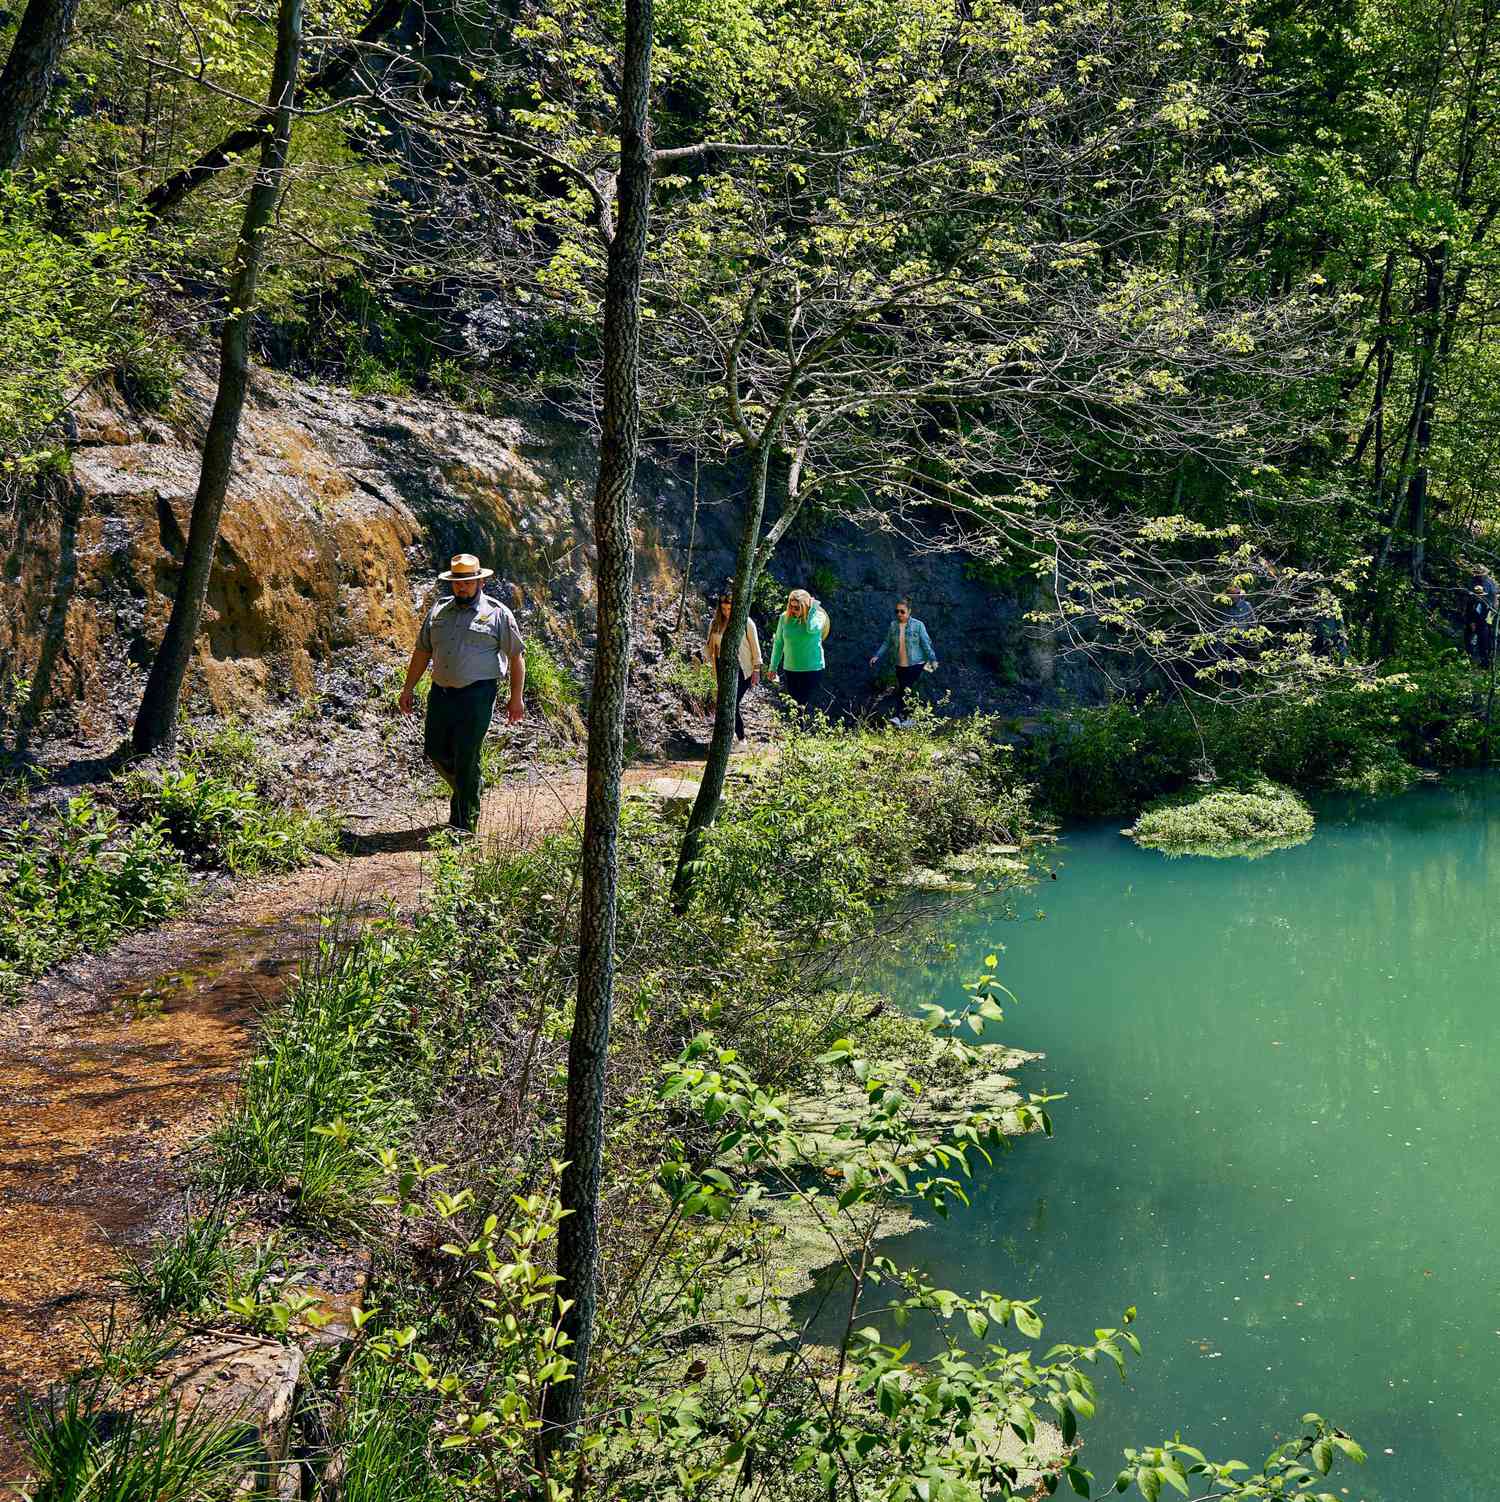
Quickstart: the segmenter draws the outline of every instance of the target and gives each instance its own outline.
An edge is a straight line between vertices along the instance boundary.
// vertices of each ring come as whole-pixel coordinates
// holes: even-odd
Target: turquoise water
[[[1099,1417],[1086,1431],[1085,1461],[1101,1479],[1113,1475],[1120,1446],[1166,1439],[1174,1428],[1213,1455],[1257,1462],[1315,1408],[1362,1441],[1370,1463],[1336,1471],[1334,1490],[1372,1502],[1500,1498],[1489,1433],[1500,1406],[1500,777],[1471,777],[1379,803],[1325,805],[1312,843],[1257,860],[1171,859],[1135,848],[1111,826],[1072,830],[1057,847],[1058,876],[1022,898],[1013,922],[983,903],[958,924],[951,960],[884,979],[909,1001],[958,998],[986,952],[1003,942],[1002,974],[1020,999],[1002,1030],[1007,1040],[1048,1055],[1023,1073],[1025,1088],[1068,1093],[1054,1108],[1056,1138],[1023,1143],[977,1188],[971,1210],[894,1242],[894,1256],[922,1264],[944,1285],[1042,1297],[1047,1339],[1085,1339],[1134,1303],[1145,1351],[1125,1385],[1102,1373]]]

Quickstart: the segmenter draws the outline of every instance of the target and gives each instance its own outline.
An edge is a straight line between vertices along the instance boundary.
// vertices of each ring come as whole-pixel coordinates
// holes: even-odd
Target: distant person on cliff
[[[1474,588],[1482,589],[1492,613],[1500,610],[1500,585],[1484,567],[1476,563],[1465,564],[1469,575],[1469,586],[1471,593]]]
[[[897,704],[894,722],[899,727],[906,723],[909,694],[914,690],[924,670],[935,670],[938,662],[924,622],[912,617],[909,601],[903,598],[896,602],[893,621],[882,646],[869,661],[873,670],[888,658],[895,668],[897,683]]]
[[[1482,585],[1475,583],[1466,610],[1465,629],[1465,646],[1470,657],[1480,667],[1489,668],[1493,661],[1495,642],[1495,609]]]
[[[451,789],[450,827],[471,833],[477,831],[481,799],[481,757],[496,698],[498,679],[508,673],[510,686],[507,720],[513,724],[522,720],[525,673],[524,643],[512,611],[483,593],[482,582],[494,575],[472,554],[460,553],[437,578],[449,584],[451,594],[438,600],[424,616],[398,703],[403,716],[413,713],[415,688],[430,664],[433,672],[424,733],[424,755]]]
[[[1223,618],[1226,629],[1231,633],[1248,630],[1257,624],[1257,617],[1254,607],[1239,582],[1236,580],[1231,582],[1227,591],[1229,604]]]
[[[741,708],[741,703],[750,686],[759,684],[763,660],[757,628],[753,619],[747,617],[745,631],[738,648],[737,659],[738,680],[735,705],[735,736],[739,742],[747,739]],[[715,612],[709,627],[704,653],[705,661],[714,669],[716,685],[723,637],[727,627],[732,606],[732,582],[727,580],[718,597]]]
[[[806,590],[798,589],[790,592],[785,610],[779,618],[774,636],[769,678],[774,684],[785,663],[785,688],[790,697],[803,708],[817,707],[821,700],[821,683],[825,664],[824,643],[832,627],[827,611]]]

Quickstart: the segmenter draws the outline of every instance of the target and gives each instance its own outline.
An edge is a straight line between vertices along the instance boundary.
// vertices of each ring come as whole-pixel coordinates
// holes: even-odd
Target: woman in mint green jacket
[[[775,683],[784,663],[785,686],[789,695],[803,708],[812,707],[817,699],[825,663],[823,644],[830,630],[828,613],[806,590],[798,589],[790,593],[785,610],[778,620],[773,642],[769,678]]]

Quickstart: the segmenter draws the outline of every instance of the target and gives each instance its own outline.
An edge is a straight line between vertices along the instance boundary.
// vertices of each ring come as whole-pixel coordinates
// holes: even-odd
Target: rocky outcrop
[[[421,398],[359,398],[319,385],[261,373],[246,410],[190,692],[222,712],[247,715],[354,683],[362,693],[406,655],[437,564],[461,548],[489,560],[526,628],[582,673],[591,643],[594,556],[588,521],[595,452],[586,435],[564,422],[526,413],[487,418]],[[138,414],[109,390],[90,396],[77,410],[69,474],[39,487],[18,506],[0,577],[0,676],[23,686],[33,710],[71,705],[102,734],[125,724],[168,614],[198,474],[198,447],[213,391],[210,371],[190,368],[169,417]],[[783,583],[814,587],[834,617],[828,664],[842,703],[857,704],[869,688],[866,660],[881,640],[894,594],[910,592],[944,659],[942,683],[960,706],[1031,697],[1036,673],[1019,629],[1020,607],[968,577],[961,558],[913,554],[898,541],[835,524],[785,544],[772,569]],[[671,699],[651,673],[670,648],[658,623],[675,621],[690,533],[694,542],[683,648],[696,649],[706,615],[705,596],[732,567],[739,487],[733,474],[704,478],[695,528],[690,476],[646,460],[639,480],[637,585],[642,614],[636,698]]]

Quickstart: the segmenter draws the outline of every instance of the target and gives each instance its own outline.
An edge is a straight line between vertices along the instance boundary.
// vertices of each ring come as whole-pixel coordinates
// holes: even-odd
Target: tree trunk
[[[275,57],[269,99],[270,128],[262,140],[260,165],[249,193],[228,291],[228,308],[220,342],[220,363],[215,401],[204,444],[203,460],[180,577],[167,629],[150,671],[131,739],[137,751],[148,752],[170,745],[175,736],[178,701],[195,642],[207,592],[249,377],[249,344],[259,267],[264,243],[283,185],[293,119],[295,87],[302,42],[303,0],[280,0]]]
[[[701,782],[684,832],[673,882],[673,905],[680,913],[685,907],[693,885],[693,870],[700,856],[704,833],[715,817],[721,801],[733,744],[735,710],[738,683],[737,662],[738,645],[745,633],[758,565],[758,547],[765,506],[771,445],[769,436],[764,433],[754,452],[749,489],[736,558],[734,591],[730,617],[721,640],[714,725]]]
[[[570,1047],[561,1200],[566,1213],[558,1232],[558,1297],[570,1302],[561,1324],[573,1365],[571,1380],[547,1389],[541,1438],[544,1454],[573,1441],[582,1415],[596,1313],[599,1200],[607,1059],[612,1011],[619,822],[626,689],[630,655],[633,554],[631,507],[640,429],[638,362],[643,264],[646,250],[653,165],[648,123],[654,0],[627,0],[621,109],[617,220],[609,251],[603,335],[604,383],[600,461],[594,500],[594,526],[598,560],[597,638],[589,721],[586,807],[581,862],[579,981]]]
[[[737,553],[733,604],[722,642],[738,644],[743,636],[756,582],[798,514],[806,496],[801,481],[809,441],[804,437],[793,454],[788,476],[786,503],[778,520],[762,540],[759,535],[764,512],[772,440],[780,428],[784,402],[774,411],[755,453],[745,520]],[[718,673],[714,726],[702,781],[683,836],[673,883],[673,904],[678,913],[685,910],[694,882],[694,869],[700,857],[704,833],[715,818],[720,805],[732,749],[738,673]]]
[[[29,0],[18,28],[0,82],[0,172],[9,172],[19,165],[31,127],[45,106],[56,66],[76,14],[79,0]]]
[[[1407,504],[1412,542],[1410,572],[1414,584],[1420,585],[1424,567],[1426,508],[1430,454],[1440,369],[1441,313],[1448,260],[1448,245],[1446,240],[1436,248],[1428,261],[1419,318],[1423,326],[1423,351],[1426,376],[1418,416],[1415,444],[1416,462],[1408,485]]]

